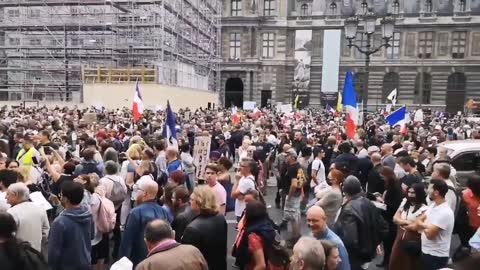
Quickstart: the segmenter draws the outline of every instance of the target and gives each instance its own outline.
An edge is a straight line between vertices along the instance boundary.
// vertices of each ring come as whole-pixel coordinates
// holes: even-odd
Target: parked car
[[[438,147],[439,149],[443,148],[447,150],[447,154],[451,159],[451,165],[455,168],[456,172],[456,177],[460,188],[465,188],[468,178],[474,174],[480,174],[480,140],[459,140],[457,141],[449,141],[441,143]]]

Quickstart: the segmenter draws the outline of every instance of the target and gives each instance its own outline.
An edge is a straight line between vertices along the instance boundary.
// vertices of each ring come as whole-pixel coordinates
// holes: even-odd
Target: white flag
[[[387,100],[390,100],[394,106],[396,104],[397,94],[397,89],[395,89],[397,88],[393,89],[389,95],[387,96]]]

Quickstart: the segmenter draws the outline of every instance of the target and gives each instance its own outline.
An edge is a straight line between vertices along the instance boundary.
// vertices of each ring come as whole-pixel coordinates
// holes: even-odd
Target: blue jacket
[[[327,228],[327,231],[322,237],[318,238],[317,236],[317,239],[322,240],[327,240],[333,242],[337,246],[341,260],[340,264],[338,265],[337,270],[350,270],[351,268],[349,261],[349,256],[347,251],[343,243],[343,242],[338,235],[337,235],[331,230]]]
[[[48,262],[53,270],[84,270],[91,269],[91,242],[93,222],[91,213],[87,207],[80,206],[72,209],[64,210],[54,221],[51,226],[48,244]]]
[[[121,242],[119,253],[120,258],[124,256],[130,259],[133,263],[134,267],[147,257],[148,251],[144,241],[144,231],[147,223],[155,219],[161,219],[168,221],[168,212],[155,202],[145,202],[132,209],[128,217],[124,233]]]

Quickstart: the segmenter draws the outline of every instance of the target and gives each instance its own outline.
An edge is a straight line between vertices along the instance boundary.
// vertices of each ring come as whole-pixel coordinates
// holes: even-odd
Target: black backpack
[[[289,269],[290,260],[290,256],[288,251],[286,247],[282,245],[280,240],[280,236],[277,232],[275,239],[271,245],[265,245],[264,255],[266,259],[265,261],[270,263],[276,269]]]
[[[47,263],[43,256],[40,252],[33,248],[32,248],[28,242],[23,242],[19,244],[21,260],[23,262],[23,270],[50,270],[50,268]],[[19,269],[22,269],[20,266]]]

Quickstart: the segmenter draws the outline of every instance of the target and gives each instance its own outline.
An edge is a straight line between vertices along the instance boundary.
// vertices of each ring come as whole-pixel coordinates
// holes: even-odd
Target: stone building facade
[[[290,102],[294,97],[292,83],[295,69],[294,48],[296,30],[307,29],[312,30],[309,96],[310,105],[321,105],[321,86],[324,36],[324,29],[344,29],[344,19],[352,15],[361,15],[371,8],[379,17],[390,14],[395,17],[395,32],[388,49],[382,49],[371,57],[368,92],[368,103],[369,107],[385,103],[386,97],[392,89],[398,88],[398,103],[410,105],[419,104],[431,104],[455,112],[462,109],[467,99],[480,99],[480,0],[224,0],[222,24],[221,65],[221,89],[220,98],[228,107],[232,104],[241,105],[243,101],[254,101],[264,106],[270,99],[272,103],[281,102]],[[355,72],[357,96],[365,90],[365,58],[353,48],[349,49],[342,33],[342,42],[338,88],[342,89],[346,70]],[[372,37],[372,44],[381,44],[380,24],[378,19],[378,29]],[[357,45],[363,45],[365,40],[357,38]]]

